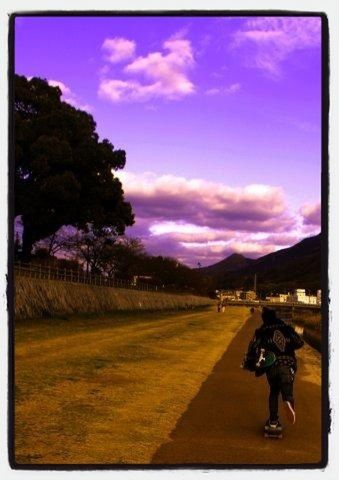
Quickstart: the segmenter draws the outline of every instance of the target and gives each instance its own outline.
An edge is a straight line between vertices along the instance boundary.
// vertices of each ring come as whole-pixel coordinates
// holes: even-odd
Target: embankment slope
[[[191,295],[184,295],[142,291],[82,284],[52,280],[22,277],[17,276],[15,280],[15,319],[33,318],[67,314],[92,313],[119,311],[148,310],[170,310],[200,307],[215,304],[210,298]]]

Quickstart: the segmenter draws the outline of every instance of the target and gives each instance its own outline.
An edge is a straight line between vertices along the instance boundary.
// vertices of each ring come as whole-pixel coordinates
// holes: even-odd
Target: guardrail
[[[145,283],[133,282],[125,280],[107,277],[84,272],[80,268],[76,270],[33,264],[14,263],[14,273],[17,275],[33,278],[56,280],[67,282],[93,285],[137,290],[146,291],[164,292],[168,289],[159,286]]]
[[[264,306],[274,308],[278,308],[282,309],[286,308],[305,308],[318,310],[321,308],[321,304],[308,304],[300,302],[274,302],[262,300],[257,301],[241,300],[234,300],[236,301],[230,300],[224,300],[222,304],[229,305],[234,305],[251,306],[255,307],[256,306]]]

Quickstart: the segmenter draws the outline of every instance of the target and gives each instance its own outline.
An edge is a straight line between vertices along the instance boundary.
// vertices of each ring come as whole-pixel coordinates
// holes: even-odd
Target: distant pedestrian
[[[222,305],[222,313],[226,312],[225,311],[225,305]]]
[[[290,423],[294,424],[296,419],[295,406],[295,402],[293,392],[293,387],[295,376],[297,369],[297,362],[295,354],[295,350],[301,348],[304,343],[295,330],[280,319],[276,317],[275,311],[264,307],[262,314],[263,325],[256,330],[254,336],[249,345],[248,350],[243,363],[243,368],[254,371],[256,376],[266,373],[267,378],[270,389],[269,400],[269,417],[265,426],[265,430],[273,428],[281,429],[278,412],[278,405],[279,395],[281,394],[286,415]]]

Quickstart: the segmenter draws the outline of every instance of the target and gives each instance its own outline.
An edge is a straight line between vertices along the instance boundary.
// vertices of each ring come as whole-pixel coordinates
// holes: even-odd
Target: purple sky
[[[123,182],[126,198],[132,202],[137,222],[126,234],[141,238],[150,253],[175,256],[191,266],[212,264],[235,251],[254,258],[293,244],[305,237],[320,232],[321,109],[321,19],[314,17],[258,17],[220,18],[186,17],[26,18],[16,18],[16,72],[28,76],[40,76],[61,87],[64,100],[93,113],[100,136],[109,138],[116,147],[127,151],[127,166],[118,175]]]

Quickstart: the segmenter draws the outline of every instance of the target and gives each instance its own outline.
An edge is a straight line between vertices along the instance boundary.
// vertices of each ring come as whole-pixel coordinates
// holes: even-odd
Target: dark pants
[[[281,393],[283,401],[289,401],[294,405],[293,391],[293,387],[294,377],[295,373],[293,368],[282,365],[273,365],[266,373],[268,382],[270,387],[269,403],[270,419],[273,421],[278,420],[278,406],[279,394]]]

